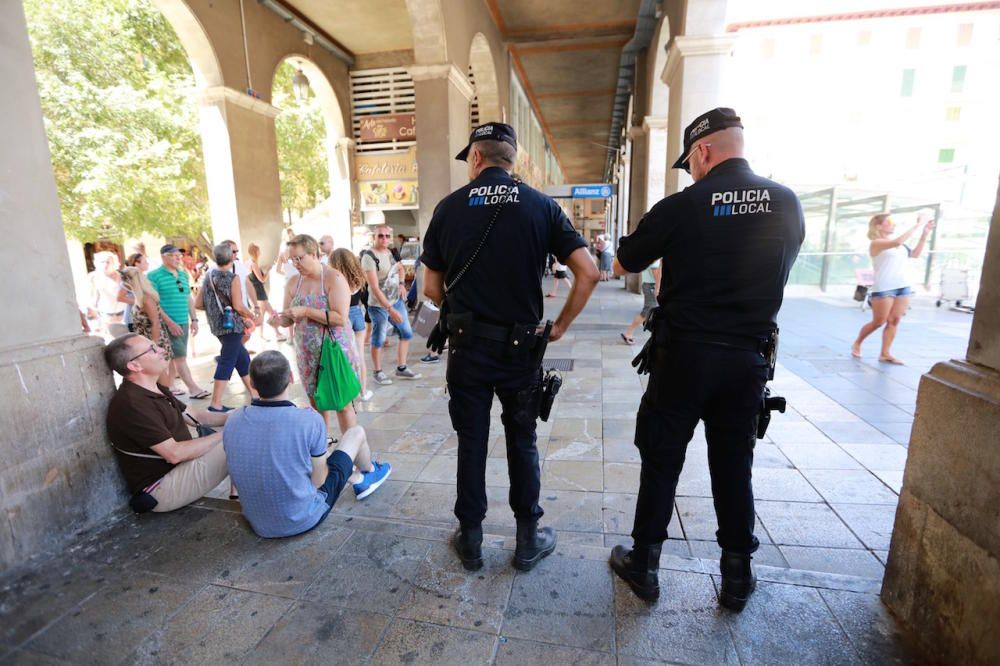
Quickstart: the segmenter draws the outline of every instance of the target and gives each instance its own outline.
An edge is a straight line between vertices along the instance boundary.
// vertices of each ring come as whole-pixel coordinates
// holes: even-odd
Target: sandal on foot
[[[211,393],[206,390],[202,390],[194,394],[190,395],[190,398],[195,399],[204,399],[210,397]]]

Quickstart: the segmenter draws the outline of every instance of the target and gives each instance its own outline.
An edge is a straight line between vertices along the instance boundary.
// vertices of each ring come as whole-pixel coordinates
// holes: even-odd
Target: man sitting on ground
[[[227,475],[226,459],[220,432],[193,439],[184,414],[207,426],[222,426],[228,414],[214,413],[203,410],[190,410],[173,395],[168,387],[158,384],[156,379],[165,372],[169,363],[160,347],[141,335],[130,333],[112,340],[104,349],[106,363],[125,379],[110,402],[107,417],[108,434],[132,499],[132,508],[138,512],[148,511],[167,512],[184,506],[202,497],[223,481]]]
[[[327,451],[327,432],[322,416],[310,408],[300,408],[288,400],[288,387],[292,379],[290,365],[282,353],[271,350],[259,354],[250,365],[250,382],[260,397],[249,406],[230,413],[223,439],[232,481],[240,490],[241,509],[256,533],[267,538],[292,536],[312,529],[325,519],[346,483],[351,481],[357,499],[364,499],[377,489],[391,474],[391,465],[373,461],[364,429],[357,425],[345,431],[335,451]]]

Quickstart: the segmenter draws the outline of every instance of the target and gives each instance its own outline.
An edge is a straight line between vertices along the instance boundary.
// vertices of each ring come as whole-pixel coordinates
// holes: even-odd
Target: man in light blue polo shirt
[[[265,538],[287,537],[310,530],[325,519],[345,484],[351,481],[357,499],[363,499],[375,491],[391,474],[391,465],[373,461],[363,428],[355,426],[345,431],[336,450],[327,451],[327,432],[322,415],[310,408],[300,408],[288,400],[287,388],[291,380],[291,368],[286,358],[278,351],[270,350],[259,354],[250,365],[250,382],[261,397],[248,406],[230,413],[222,436],[232,483],[239,489],[242,511],[256,533]]]

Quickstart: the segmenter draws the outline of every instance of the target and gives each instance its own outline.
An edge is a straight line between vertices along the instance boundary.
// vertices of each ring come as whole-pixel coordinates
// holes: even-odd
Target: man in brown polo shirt
[[[162,349],[140,334],[128,334],[112,340],[103,351],[109,366],[125,379],[109,404],[107,420],[108,434],[136,510],[149,510],[155,499],[152,510],[158,512],[172,511],[199,499],[223,481],[228,474],[221,432],[193,439],[184,417],[186,406],[175,398],[168,388],[156,382],[168,365]],[[223,426],[228,414],[189,409],[188,414],[207,426]]]

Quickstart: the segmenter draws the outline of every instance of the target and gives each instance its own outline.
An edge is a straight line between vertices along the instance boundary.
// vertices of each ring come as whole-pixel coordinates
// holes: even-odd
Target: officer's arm
[[[614,275],[620,276],[627,275],[629,272],[624,269],[616,256],[613,261],[613,265],[612,267]]]
[[[579,247],[567,257],[564,263],[569,267],[575,278],[566,301],[561,312],[554,323],[550,338],[552,342],[562,337],[585,306],[597,284],[600,277],[596,266],[586,247]]]
[[[439,307],[444,299],[444,273],[440,271],[435,271],[423,265],[423,280],[424,284],[423,293],[425,297]]]

